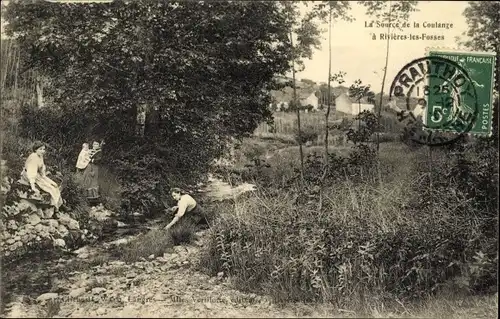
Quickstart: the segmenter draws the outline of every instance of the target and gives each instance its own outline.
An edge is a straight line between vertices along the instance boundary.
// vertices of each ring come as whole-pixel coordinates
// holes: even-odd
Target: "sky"
[[[386,41],[379,39],[378,33],[387,33],[387,28],[365,28],[365,22],[373,19],[365,14],[365,8],[353,1],[351,14],[356,20],[352,22],[341,21],[334,24],[332,32],[332,74],[341,71],[346,72],[346,82],[342,85],[349,86],[357,79],[361,79],[364,84],[370,84],[375,92],[379,92],[382,82],[383,70],[385,63]],[[426,47],[438,47],[457,48],[456,35],[465,38],[461,35],[467,28],[466,20],[462,13],[469,3],[460,1],[420,1],[418,5],[420,12],[413,12],[408,22],[412,25],[416,22],[420,23],[420,28],[409,27],[402,32],[395,30],[397,34],[412,34],[419,35],[423,33],[443,36],[445,40],[390,40],[390,48],[388,70],[385,91],[386,93],[397,73],[407,63],[415,59],[425,56]],[[306,78],[318,82],[326,82],[328,78],[328,35],[325,31],[320,50],[315,50],[313,58],[305,61],[305,70],[297,75],[298,78]],[[452,23],[454,27],[449,29],[423,28],[423,22],[434,23]],[[370,33],[377,33],[377,39],[373,41]],[[328,29],[328,24],[324,23],[321,28]]]
[[[341,21],[334,23],[332,33],[332,73],[342,71],[346,73],[344,86],[348,86],[358,79],[362,80],[363,84],[370,84],[375,92],[379,92],[381,86],[386,48],[386,41],[379,39],[379,33],[387,33],[387,28],[367,28],[364,23],[368,23],[373,19],[365,14],[365,8],[353,0],[351,4],[352,8],[351,13],[356,20],[352,22]],[[407,35],[411,34],[418,35],[425,34],[443,36],[444,40],[391,40],[388,70],[386,82],[386,88],[390,87],[393,78],[402,67],[409,62],[425,55],[426,47],[436,47],[457,48],[457,43],[455,37],[460,36],[467,28],[466,22],[462,13],[468,4],[464,1],[420,1],[418,5],[420,12],[413,12],[408,22],[412,26],[402,31],[395,30],[394,33]],[[297,79],[306,78],[318,82],[326,82],[328,75],[328,35],[326,31],[322,36],[321,49],[314,51],[312,59],[305,61],[305,70],[297,74]],[[423,23],[452,23],[453,27],[448,29],[442,28],[424,28]],[[420,23],[420,28],[413,28],[414,21]],[[328,25],[326,23],[319,26],[323,29],[327,30]],[[377,40],[372,40],[372,33],[376,34]],[[82,2],[86,0],[78,0],[74,2]]]

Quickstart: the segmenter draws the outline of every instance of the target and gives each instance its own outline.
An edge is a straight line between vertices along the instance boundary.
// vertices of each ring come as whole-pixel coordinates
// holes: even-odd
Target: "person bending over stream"
[[[208,224],[206,220],[205,215],[202,209],[192,196],[188,195],[179,188],[172,188],[171,194],[173,199],[177,201],[177,205],[173,207],[168,211],[173,212],[177,211],[173,219],[164,229],[167,230],[171,228],[175,225],[189,225],[196,226],[199,224]]]

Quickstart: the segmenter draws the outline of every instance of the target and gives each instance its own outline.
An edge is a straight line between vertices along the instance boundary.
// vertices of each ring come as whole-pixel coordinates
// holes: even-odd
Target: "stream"
[[[153,229],[159,229],[167,220],[162,216],[152,219],[147,219],[143,216],[134,216],[125,222],[119,222],[119,226],[108,229],[94,244],[82,247],[71,252],[67,251],[33,252],[9,264],[4,264],[2,274],[2,287],[1,310],[2,316],[14,317],[35,316],[44,316],[48,314],[35,314],[26,310],[19,310],[36,304],[34,300],[48,291],[63,292],[64,289],[54,288],[58,282],[71,279],[66,275],[72,271],[60,272],[61,267],[72,267],[71,262],[76,260],[80,262],[90,254],[102,253],[112,260],[112,256],[105,252],[111,246],[123,244],[139,235]],[[202,198],[206,201],[221,201],[235,198],[243,193],[255,190],[255,186],[251,184],[243,184],[236,186],[232,186],[218,179],[209,176],[207,185],[201,185],[195,197]],[[79,268],[73,270],[78,274]]]

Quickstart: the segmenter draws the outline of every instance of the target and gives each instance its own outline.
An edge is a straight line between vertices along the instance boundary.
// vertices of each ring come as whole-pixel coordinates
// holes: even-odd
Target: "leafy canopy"
[[[268,90],[276,86],[273,80],[274,74],[284,74],[289,68],[290,52],[287,39],[288,21],[282,7],[273,2],[161,2],[141,1],[115,1],[111,3],[62,4],[43,1],[10,1],[5,14],[8,35],[15,36],[24,54],[24,68],[33,68],[50,79],[49,93],[55,105],[68,113],[75,109],[82,110],[99,118],[120,114],[124,126],[134,123],[136,105],[143,103],[158,108],[162,123],[158,137],[175,139],[178,134],[188,135],[193,138],[202,139],[215,136],[240,136],[252,131],[260,121],[270,116],[267,106],[269,102]]]

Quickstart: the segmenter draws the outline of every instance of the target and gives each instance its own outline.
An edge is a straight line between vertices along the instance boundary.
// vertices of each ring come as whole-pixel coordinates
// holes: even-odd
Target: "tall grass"
[[[291,189],[264,189],[230,203],[223,203],[216,209],[223,213],[210,232],[209,245],[202,258],[202,269],[212,274],[222,271],[231,278],[239,289],[269,293],[276,301],[331,302],[340,307],[358,307],[368,303],[375,304],[407,301],[432,295],[450,286],[455,290],[461,289],[468,293],[481,290],[486,286],[496,283],[496,273],[491,268],[499,260],[492,249],[496,239],[485,231],[492,222],[475,206],[462,201],[452,178],[441,176],[441,181],[448,187],[431,189],[432,201],[428,201],[429,177],[418,169],[425,164],[425,151],[415,154],[396,149],[383,160],[386,171],[375,174],[379,181],[373,184],[373,176],[366,176],[366,180],[354,181],[346,178],[318,194],[300,194]],[[438,160],[445,162],[447,158],[436,156]]]

